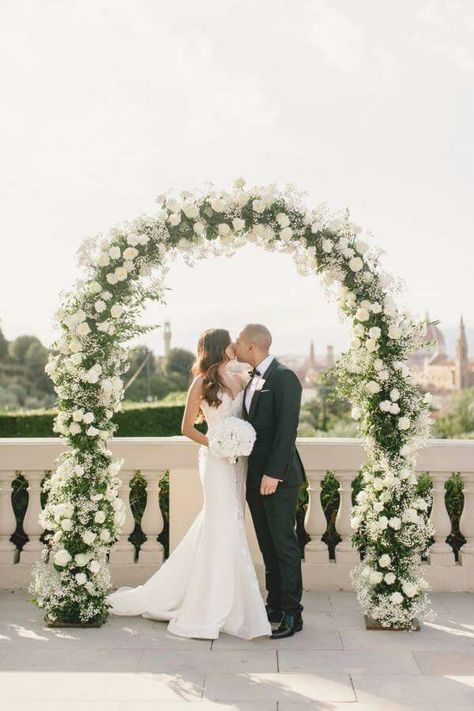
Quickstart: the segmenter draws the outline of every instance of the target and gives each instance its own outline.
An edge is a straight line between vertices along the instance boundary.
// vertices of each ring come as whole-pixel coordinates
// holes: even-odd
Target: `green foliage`
[[[446,411],[435,421],[434,428],[434,436],[442,438],[463,438],[474,439],[474,388],[469,388],[453,395],[452,399]]]

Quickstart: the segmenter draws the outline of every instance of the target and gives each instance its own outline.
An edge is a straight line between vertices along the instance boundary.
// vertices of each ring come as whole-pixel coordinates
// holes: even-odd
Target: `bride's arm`
[[[199,412],[203,388],[203,378],[199,375],[193,382],[188,390],[185,408],[181,426],[181,430],[182,434],[199,444],[207,446],[209,445],[207,436],[202,433],[194,426]]]

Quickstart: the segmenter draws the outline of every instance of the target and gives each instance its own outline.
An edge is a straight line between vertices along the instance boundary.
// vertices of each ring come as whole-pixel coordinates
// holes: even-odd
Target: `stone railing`
[[[169,549],[174,550],[202,506],[201,486],[197,468],[198,446],[182,437],[166,438],[115,438],[110,445],[114,455],[125,460],[119,475],[123,482],[121,496],[125,502],[127,514],[120,538],[111,548],[109,559],[114,585],[136,585],[147,579],[163,562],[163,548],[157,539],[163,528],[163,518],[159,503],[160,482],[165,472],[169,470]],[[305,518],[305,529],[310,538],[305,548],[303,571],[305,589],[317,590],[351,590],[349,571],[361,558],[351,543],[350,513],[352,505],[352,483],[365,458],[362,446],[357,439],[318,439],[300,438],[297,444],[307,471],[309,502]],[[431,515],[437,535],[424,565],[426,577],[434,590],[474,591],[474,440],[432,440],[429,446],[418,453],[418,471],[428,473],[433,483],[434,500]],[[42,529],[38,521],[41,504],[41,486],[46,472],[54,470],[57,457],[65,448],[59,439],[0,439],[0,588],[26,588],[31,578],[31,564],[40,558]],[[451,521],[446,508],[444,485],[454,471],[460,473],[464,487],[464,507],[459,528],[466,540],[456,562],[452,547],[445,541],[451,530]],[[327,471],[333,471],[339,483],[340,502],[335,524],[341,540],[336,546],[334,559],[329,558],[328,547],[321,539],[328,526],[321,502],[321,483]],[[136,526],[130,504],[131,482],[138,470],[147,482],[147,502],[139,525],[146,539],[140,547],[137,561],[134,546],[128,539]],[[12,484],[20,474],[27,480],[28,503],[22,524],[28,540],[20,551],[11,540],[16,527],[16,519],[12,504]],[[250,515],[247,507],[246,524],[249,541],[260,582],[263,583],[263,568]]]

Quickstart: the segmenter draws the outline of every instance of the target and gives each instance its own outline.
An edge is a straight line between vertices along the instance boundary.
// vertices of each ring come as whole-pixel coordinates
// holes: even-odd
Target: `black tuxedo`
[[[301,604],[302,590],[301,555],[295,528],[297,503],[301,484],[307,480],[304,468],[295,444],[301,401],[302,387],[294,372],[274,359],[262,376],[265,381],[261,389],[255,391],[248,412],[244,400],[243,415],[255,428],[257,435],[256,441],[248,460],[247,487],[246,497],[249,505],[260,549],[264,558],[267,595],[267,604],[274,609],[300,615],[303,608]],[[264,474],[282,480],[273,494],[260,495],[261,478]]]

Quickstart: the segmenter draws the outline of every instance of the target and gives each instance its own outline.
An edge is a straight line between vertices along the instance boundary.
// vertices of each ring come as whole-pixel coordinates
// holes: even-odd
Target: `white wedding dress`
[[[181,541],[157,571],[144,584],[134,588],[123,585],[105,598],[112,604],[109,613],[119,615],[140,615],[144,618],[169,621],[167,629],[178,636],[212,639],[218,638],[220,631],[246,639],[265,635],[270,636],[272,631],[258,583],[247,540],[244,521],[245,501],[246,458],[240,457],[235,465],[212,454],[207,447],[201,446],[199,452],[199,473],[204,495],[203,507]],[[232,416],[242,417],[243,390],[233,399],[227,392],[219,391],[222,403],[216,408],[203,401],[202,408],[210,431],[223,417]]]

